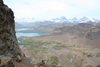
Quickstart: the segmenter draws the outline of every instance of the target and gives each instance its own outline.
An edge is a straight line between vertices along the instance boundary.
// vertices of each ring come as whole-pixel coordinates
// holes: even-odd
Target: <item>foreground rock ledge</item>
[[[25,56],[21,51],[18,44],[15,33],[15,27],[14,14],[12,10],[6,5],[3,3],[3,0],[0,0],[0,67],[15,67],[13,66],[17,65],[17,67],[30,67],[29,64],[29,62],[27,61]],[[24,65],[26,66],[23,66]]]

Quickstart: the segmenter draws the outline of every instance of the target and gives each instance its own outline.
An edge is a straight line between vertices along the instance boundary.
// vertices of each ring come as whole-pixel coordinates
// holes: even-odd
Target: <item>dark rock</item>
[[[100,65],[96,66],[99,67],[100,67]]]
[[[19,56],[19,54],[18,54],[19,52],[21,57],[21,50],[19,48],[17,40],[15,34],[15,27],[14,22],[15,24],[14,19],[14,14],[12,10],[6,6],[0,6],[0,50],[3,50],[1,51],[0,51],[0,55],[6,55],[11,57],[15,56],[17,57],[15,58],[19,58],[17,56]],[[3,4],[2,0],[0,0],[0,3]]]
[[[1,65],[0,67],[6,67],[6,65]]]
[[[7,67],[15,67],[15,66],[12,61],[10,61],[7,63]]]
[[[93,40],[100,39],[100,31],[96,31],[98,32],[88,32],[86,36],[86,38],[91,39],[89,40]]]
[[[0,6],[4,6],[3,0],[0,0]]]
[[[3,0],[0,0],[0,67],[6,67],[4,66],[9,67],[14,67],[14,66],[13,62],[21,62],[23,57],[23,59],[26,59],[23,53],[21,51],[19,47],[15,33],[17,33],[15,31],[15,27],[14,14],[12,10],[6,5],[3,3]],[[13,61],[9,61],[10,60],[11,60]],[[24,60],[26,61],[28,60]]]

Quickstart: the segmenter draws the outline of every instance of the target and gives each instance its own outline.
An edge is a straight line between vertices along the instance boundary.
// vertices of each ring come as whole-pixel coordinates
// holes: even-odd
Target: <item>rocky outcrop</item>
[[[0,0],[0,67],[34,67],[36,66],[33,65],[35,64],[30,64],[28,60],[26,58],[24,53],[23,53],[19,47],[17,39],[15,34],[16,32],[15,31],[15,27],[14,14],[12,10],[6,5],[3,3],[3,0]],[[40,65],[41,66],[37,66],[35,67],[44,67],[44,66],[49,67],[53,67],[51,66],[47,66],[42,64],[42,66]]]
[[[100,67],[100,65],[96,66],[99,67]]]
[[[14,67],[14,64],[13,66],[9,66],[8,64],[12,63],[10,64],[12,65],[14,61],[15,62],[23,62],[24,59],[24,62],[28,62],[27,61],[24,55],[21,51],[18,44],[15,33],[17,33],[15,31],[15,27],[14,14],[12,10],[6,5],[3,3],[3,0],[0,0],[0,63],[1,67],[4,66],[5,67],[7,64],[8,66],[7,67]]]
[[[4,4],[2,0],[0,0],[0,6],[4,6]]]

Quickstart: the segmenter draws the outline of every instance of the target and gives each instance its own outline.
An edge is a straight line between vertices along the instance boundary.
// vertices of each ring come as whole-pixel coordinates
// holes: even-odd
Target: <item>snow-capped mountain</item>
[[[71,21],[77,21],[78,20],[77,17],[75,17],[71,19],[73,20]]]
[[[95,20],[93,18],[89,17],[83,17],[78,20],[79,21],[80,21],[83,22],[81,21],[85,22],[90,21],[95,22]]]
[[[62,16],[64,17],[58,18],[53,18],[51,21],[58,23],[64,23],[62,22],[67,21],[66,17]]]
[[[88,17],[84,16],[85,17],[79,18],[75,17],[71,19],[69,19],[63,16],[63,17],[58,18],[54,18],[50,20],[43,20],[45,19],[41,20],[36,18],[15,18],[16,23],[17,22],[21,22],[21,24],[25,23],[23,24],[28,23],[41,22],[47,21],[51,21],[57,23],[61,23],[65,22],[70,23],[76,23],[74,22],[81,23],[86,23],[90,21],[92,22],[96,22],[100,21],[100,19]]]
[[[79,18],[75,17],[71,19],[66,19],[66,17],[61,18],[63,17],[59,18],[55,18],[51,20],[55,22],[60,22],[60,23],[64,22],[68,22],[72,23],[77,21],[77,22],[81,23],[85,23],[89,21],[94,22],[100,21],[100,19],[95,18],[87,17],[84,16],[84,17],[77,19]]]
[[[91,18],[96,22],[100,21],[100,19],[95,18]]]

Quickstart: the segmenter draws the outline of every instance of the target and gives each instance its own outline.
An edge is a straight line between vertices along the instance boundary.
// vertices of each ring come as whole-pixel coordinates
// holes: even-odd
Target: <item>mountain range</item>
[[[21,24],[25,23],[23,24],[28,23],[33,23],[38,22],[51,21],[57,23],[69,22],[72,23],[76,21],[80,23],[83,23],[84,21],[84,23],[88,21],[96,22],[100,21],[100,19],[98,18],[94,18],[83,16],[85,17],[79,18],[75,17],[71,19],[69,19],[63,16],[64,17],[57,18],[53,18],[50,20],[43,20],[32,18],[15,18],[15,21],[20,23]]]
[[[36,54],[33,54],[37,57],[35,58],[39,57],[41,57],[37,59],[41,59],[42,56],[42,58],[47,60],[47,62],[52,63],[51,60],[53,60],[48,58],[54,57],[53,58],[54,63],[53,61],[54,64],[55,62],[59,65],[60,64],[61,66],[62,67],[99,67],[100,61],[100,50],[97,50],[97,48],[100,49],[100,24],[95,25],[84,23],[80,23],[75,25],[69,26],[67,26],[67,25],[60,28],[57,28],[55,29],[50,33],[39,36],[29,37],[19,37],[19,39],[20,39],[26,43],[27,39],[29,44],[28,47],[32,42],[32,46],[31,46],[32,48],[33,44],[37,44],[41,45],[41,48],[38,48],[39,50],[35,52],[34,51],[36,50],[30,50],[28,51],[30,52],[34,52]],[[36,46],[36,47],[34,45],[34,49],[38,46]],[[44,28],[50,27],[48,26]],[[43,46],[43,50],[41,49]],[[43,28],[42,26],[40,29]],[[59,67],[61,67],[59,66],[57,66]],[[51,61],[48,61],[49,60]]]
[[[86,46],[90,46],[98,48],[100,48],[100,24],[94,25],[89,24],[85,23],[79,23],[79,24],[72,26],[66,26],[59,28],[54,29],[50,34],[43,35],[38,38],[46,39],[47,41],[47,39],[50,40],[56,40],[64,43],[80,46],[81,45],[82,47],[82,45]]]
[[[42,25],[50,25],[60,23],[71,23],[75,24],[82,23],[95,24],[96,24],[100,23],[100,19],[88,17],[84,17],[80,18],[75,17],[71,19],[67,19],[67,18],[63,16],[63,17],[58,18],[54,18],[50,20],[41,20],[33,18],[15,18],[16,23],[15,21],[16,24],[15,25],[16,28],[30,28],[28,27],[33,28],[35,28]]]

